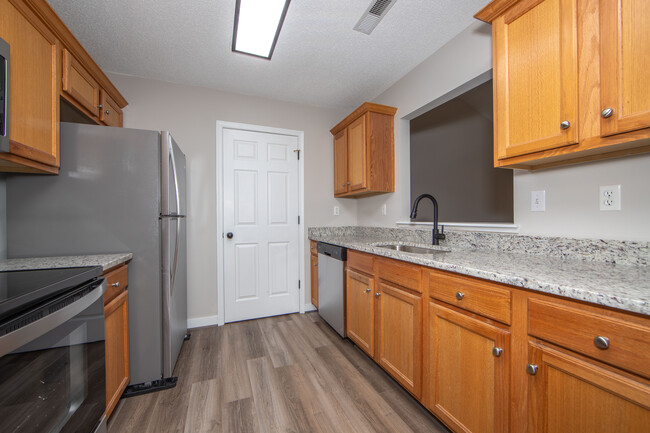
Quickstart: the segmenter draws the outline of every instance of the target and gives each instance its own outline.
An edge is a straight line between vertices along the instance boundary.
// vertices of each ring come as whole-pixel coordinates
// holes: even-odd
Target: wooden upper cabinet
[[[366,124],[367,114],[354,121],[348,128],[348,180],[350,191],[361,191],[367,189],[366,168]]]
[[[647,433],[650,425],[650,387],[647,382],[641,382],[592,362],[584,360],[572,354],[531,342],[529,348],[529,362],[536,367],[535,375],[528,375],[529,391],[529,433],[607,433],[612,432]]]
[[[62,73],[62,91],[71,98],[84,109],[92,118],[97,118],[99,113],[100,97],[100,86],[81,64],[65,47],[62,51],[63,70]]]
[[[104,124],[108,126],[121,127],[123,122],[123,116],[122,111],[118,104],[110,97],[106,91],[102,89],[100,93],[100,114],[99,118]]]
[[[336,134],[334,138],[334,192],[335,196],[341,195],[347,193],[349,188],[348,181],[348,158],[347,135],[347,129],[343,129]]]
[[[603,109],[601,113],[602,135],[612,135],[650,127],[650,3],[646,0],[603,0],[600,4],[601,54],[601,74],[602,80],[601,105]]]
[[[493,22],[494,40],[495,49],[499,54],[494,64],[497,157],[501,159],[564,146],[578,142],[577,26],[575,0],[524,0]]]
[[[369,103],[364,103],[330,131],[334,137],[334,197],[352,197],[377,194],[394,191],[394,115],[397,109],[392,107]]]
[[[14,1],[4,0],[0,4],[0,37],[10,44],[9,99],[9,149],[0,149],[0,171],[7,171],[49,173],[58,173],[59,161],[59,129],[58,80],[59,72],[58,51],[59,43],[54,33],[45,25],[25,2],[18,0]]]
[[[494,166],[501,167],[535,169],[628,155],[650,151],[650,69],[646,66],[650,61],[650,33],[650,5],[647,0],[494,0],[474,17],[493,24],[494,132]]]

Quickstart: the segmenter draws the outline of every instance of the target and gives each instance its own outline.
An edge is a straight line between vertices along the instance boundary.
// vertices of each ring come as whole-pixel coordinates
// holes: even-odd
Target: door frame
[[[223,135],[224,129],[233,129],[254,132],[286,135],[298,137],[298,149],[301,155],[298,161],[298,209],[300,216],[300,222],[298,226],[299,236],[299,277],[300,281],[299,296],[299,314],[305,314],[305,290],[306,286],[305,275],[305,244],[304,179],[304,132],[302,131],[233,122],[221,121],[217,120],[216,125],[216,132],[217,136],[216,145],[216,183],[217,247],[217,294],[218,310],[217,323],[220,327],[225,324],[225,303],[224,242],[224,210],[223,202],[224,192],[223,165],[224,161],[223,154]]]

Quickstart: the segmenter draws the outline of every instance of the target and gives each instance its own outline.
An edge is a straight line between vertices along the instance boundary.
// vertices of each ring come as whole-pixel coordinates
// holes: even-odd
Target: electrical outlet
[[[333,211],[333,215],[338,216],[339,216],[340,212],[339,206],[334,206]]]
[[[387,214],[387,205],[388,204],[384,203],[381,208],[381,214],[384,216],[388,215]]]
[[[545,189],[540,191],[531,191],[531,211],[536,212],[545,212]]]
[[[599,200],[600,206],[601,211],[621,211],[621,185],[610,185],[608,186],[600,186]]]

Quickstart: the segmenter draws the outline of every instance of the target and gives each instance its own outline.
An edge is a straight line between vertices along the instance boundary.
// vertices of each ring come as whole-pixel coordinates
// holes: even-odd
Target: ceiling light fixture
[[[270,60],[273,53],[291,0],[237,0],[236,4],[232,51],[263,58]]]

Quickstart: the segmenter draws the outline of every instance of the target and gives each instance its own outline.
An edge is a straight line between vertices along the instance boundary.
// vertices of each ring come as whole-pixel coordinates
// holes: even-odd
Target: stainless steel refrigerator
[[[130,383],[160,386],[171,376],[187,330],[186,201],[186,168],[185,155],[168,132],[151,131],[62,123],[60,129],[61,170],[59,176],[11,175],[7,176],[7,250],[9,258],[44,256],[133,252],[133,258],[129,267],[129,317]]]

